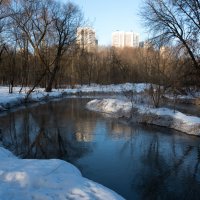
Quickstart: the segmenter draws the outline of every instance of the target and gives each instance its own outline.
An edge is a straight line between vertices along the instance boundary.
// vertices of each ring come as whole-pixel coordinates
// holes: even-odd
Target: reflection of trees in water
[[[132,134],[132,128],[126,124],[125,124],[111,120],[107,125],[107,127],[108,125],[110,130],[109,135],[113,138],[131,138]]]
[[[34,109],[28,109],[14,113],[11,113],[2,120],[1,119],[2,123],[7,121],[7,123],[3,125],[2,135],[2,139],[3,145],[14,152],[15,154],[25,158],[61,158],[67,160],[72,159],[77,159],[90,150],[90,146],[88,145],[83,148],[80,143],[77,139],[75,133],[76,126],[74,122],[77,120],[81,120],[81,118],[76,110],[76,105],[71,105],[73,106],[65,110],[63,106],[58,106],[50,103]]]
[[[200,183],[199,181],[200,177],[197,178],[197,173],[199,177],[200,168],[199,168],[200,156],[199,147],[196,147],[188,145],[183,150],[182,147],[177,144],[171,144],[172,148],[169,146],[166,153],[162,148],[163,143],[160,139],[159,135],[156,134],[151,137],[150,141],[145,143],[145,146],[141,147],[141,153],[140,157],[141,161],[141,168],[139,172],[135,175],[133,179],[132,186],[138,192],[142,199],[165,199],[199,199],[200,193]],[[192,158],[192,155],[197,155],[196,159]],[[194,159],[196,162],[195,164],[193,161]]]
[[[30,117],[28,111],[24,111],[24,114],[22,115],[16,112],[17,113],[11,113],[7,116],[2,119],[1,117],[2,136],[2,141],[4,146],[8,148],[14,152],[18,155],[19,155],[24,151],[28,150],[27,147],[27,143],[28,145],[30,141],[29,132],[33,128],[35,124],[30,124],[31,121],[32,123],[32,119],[28,118]]]
[[[94,137],[94,132],[93,134],[95,126],[94,125],[93,126],[91,122],[84,119],[82,120],[78,120],[80,121],[75,122],[76,130],[75,136],[76,136],[77,141],[82,142],[80,141],[84,142],[88,142],[93,141]]]
[[[119,154],[122,156],[122,155],[126,155],[127,150],[128,151],[131,157],[131,158],[129,162],[129,165],[131,165],[132,161],[131,159],[137,156],[136,154],[139,153],[136,150],[136,148],[140,132],[140,130],[136,127],[138,126],[133,127],[135,126],[128,126],[128,134],[125,134],[126,141],[122,144]]]
[[[130,127],[125,124],[118,123],[111,120],[104,124],[106,131],[112,139],[120,139],[118,145],[120,144],[119,157],[126,158],[129,156],[127,161],[132,171],[132,189],[143,199],[199,199],[200,193],[200,151],[199,138],[195,138],[195,142],[189,137],[169,136],[160,133],[160,128],[152,130],[152,126],[145,134],[141,132],[145,130],[139,126]],[[94,129],[97,129],[100,121],[96,122],[92,112],[81,112],[82,106],[86,104],[81,105],[80,101],[68,101],[46,104],[33,109],[28,109],[13,113],[0,119],[0,126],[2,130],[2,139],[3,145],[13,151],[18,155],[28,158],[61,158],[67,160],[73,161],[87,153],[93,149]]]
[[[139,126],[135,125],[130,129],[124,129],[123,125],[113,122],[111,125],[111,131],[110,133],[113,138],[125,138],[126,140],[120,144],[121,146],[119,154],[123,156],[130,152],[130,160],[127,160],[128,164],[133,171],[132,186],[132,190],[139,195],[140,199],[159,199],[163,200],[168,199],[192,199],[194,200],[199,199],[200,193],[200,151],[199,138],[195,138],[195,142],[190,136],[181,135],[174,133],[174,135],[168,135],[172,133],[161,133],[159,128],[155,128],[149,127],[147,133],[143,134],[142,131],[145,131]]]
[[[197,149],[197,161],[194,168],[194,172],[193,176],[195,179],[198,178],[200,182],[200,167],[199,169],[200,161],[200,146],[198,146]],[[197,177],[198,174],[199,177]]]

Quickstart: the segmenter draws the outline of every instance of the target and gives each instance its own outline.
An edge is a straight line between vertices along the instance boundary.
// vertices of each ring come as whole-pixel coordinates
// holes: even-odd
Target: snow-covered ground
[[[75,89],[71,89],[72,94],[73,93],[80,92],[86,92],[84,93],[91,92],[97,92],[112,93],[112,92],[116,93],[120,93],[128,91],[133,91],[138,93],[143,92],[147,89],[151,88],[150,87],[150,84],[144,83],[139,83],[135,84],[131,83],[126,83],[122,84],[116,84],[104,85],[92,84],[91,86],[85,85],[82,86],[78,85],[75,86]],[[70,92],[70,90],[66,90],[69,92]]]
[[[71,164],[61,160],[55,159],[46,160],[28,159],[20,159],[16,157],[10,152],[0,146],[0,199],[5,200],[62,200],[91,200],[95,199],[102,200],[122,200],[123,198],[111,190],[101,185],[87,179],[82,176],[79,170]]]
[[[142,83],[136,84],[128,83],[124,83],[126,84],[108,85],[102,85],[92,84],[91,86],[85,85],[81,86],[79,85],[75,85],[73,89],[72,88],[60,89],[53,89],[52,92],[48,93],[44,91],[44,88],[36,88],[29,98],[29,101],[35,101],[35,102],[49,99],[54,98],[59,98],[68,95],[78,95],[94,93],[121,93],[129,91],[133,91],[137,93],[140,93],[144,91],[149,88],[149,84]],[[8,87],[2,86],[0,88],[0,111],[17,106],[22,105],[24,101],[26,94],[28,90],[27,88],[23,89],[21,93],[19,93],[20,89],[20,87],[14,87],[14,92],[11,94],[8,93],[9,89]]]
[[[0,147],[0,199],[49,199],[71,199],[69,200],[90,199],[106,200],[115,199],[124,199],[112,191],[99,184],[93,182],[81,176],[81,174],[78,169],[67,162],[55,159],[45,160],[20,159],[16,157],[4,148]],[[131,115],[132,111],[134,111],[135,120],[139,122],[159,125],[176,129],[189,134],[200,135],[200,118],[186,115],[177,111],[173,111],[166,108],[153,109],[147,106],[135,104],[125,100],[109,99],[104,99],[102,100],[93,100],[87,104],[88,109],[111,114],[120,117],[126,116],[128,119]],[[125,83],[127,84],[111,85],[100,85],[82,86],[76,85],[73,89],[70,88],[54,90],[50,93],[45,93],[43,88],[37,88],[30,96],[29,101],[35,101],[37,102],[53,98],[59,98],[68,95],[78,95],[94,93],[123,93],[128,91],[132,91],[136,93],[140,93],[149,89],[150,85],[148,84],[137,84]],[[19,93],[20,88],[15,86],[13,94],[8,94],[8,87],[1,86],[0,89],[0,111],[20,105],[23,105],[27,90],[23,89],[22,93]]]
[[[83,177],[77,168],[70,164],[64,161],[56,159],[46,160],[19,159],[10,152],[2,147],[0,147],[0,199],[12,200],[23,199],[35,199],[39,200],[48,199],[56,199],[60,200],[64,199],[75,200],[84,199],[82,200],[91,199],[106,200],[123,199],[123,198],[111,190],[101,185],[87,179]],[[87,86],[85,85],[81,86],[77,85],[72,89],[70,88],[54,90],[50,93],[44,92],[44,88],[37,88],[30,96],[29,101],[37,102],[53,98],[59,98],[68,95],[80,95],[83,93],[89,94],[94,92],[99,93],[121,93],[129,91],[133,91],[137,93],[142,92],[148,88],[149,84],[135,84],[125,83],[127,84],[111,85],[95,85]],[[0,111],[2,111],[17,106],[23,105],[28,88],[24,89],[19,94],[20,88],[15,86],[12,94],[8,94],[9,88],[2,86],[0,88]]]
[[[112,116],[119,117],[125,117],[130,118],[132,114],[133,115],[131,120],[136,121],[141,123],[145,123],[157,125],[172,128],[176,130],[184,132],[188,134],[196,135],[200,135],[200,118],[195,116],[189,116],[182,113],[178,111],[176,111],[166,108],[152,108],[146,105],[140,105],[132,103],[129,101],[120,100],[116,99],[104,99],[100,100],[96,99],[87,103],[86,107],[90,110],[111,114]]]
[[[181,91],[177,91],[175,95],[171,89],[170,89],[164,92],[166,93],[162,95],[170,102],[171,101],[175,102],[173,101],[175,100],[177,102],[187,104],[198,104],[196,105],[200,104],[200,92],[199,88],[195,87],[190,87],[192,88],[182,88],[182,94]]]

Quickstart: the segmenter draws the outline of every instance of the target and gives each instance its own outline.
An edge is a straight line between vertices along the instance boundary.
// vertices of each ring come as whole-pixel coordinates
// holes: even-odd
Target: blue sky
[[[142,1],[143,0],[70,0],[73,2],[79,5],[79,6],[82,10],[86,19],[90,20],[90,25],[95,29],[98,41],[99,40],[99,45],[109,45],[111,42],[111,34],[112,32],[117,30],[128,31],[133,31],[139,33],[141,36],[141,40],[144,39],[144,30],[142,29],[141,20],[139,16],[138,16],[140,5],[141,7]]]

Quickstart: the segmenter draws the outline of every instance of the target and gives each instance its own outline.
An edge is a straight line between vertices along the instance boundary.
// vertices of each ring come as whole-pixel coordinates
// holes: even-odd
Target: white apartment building
[[[139,34],[132,32],[116,31],[112,33],[112,46],[115,47],[121,48],[128,47],[139,47]]]
[[[77,29],[77,43],[80,47],[81,48],[82,48],[88,51],[94,51],[97,47],[97,43],[98,43],[96,38],[96,34],[94,30],[92,28],[86,27],[81,27]]]

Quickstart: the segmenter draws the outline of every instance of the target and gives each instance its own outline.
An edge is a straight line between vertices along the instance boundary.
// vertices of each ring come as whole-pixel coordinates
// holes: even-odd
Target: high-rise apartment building
[[[112,33],[112,46],[120,48],[129,47],[139,47],[139,34],[132,32],[116,31]]]
[[[98,41],[97,43],[96,35],[95,31],[91,28],[87,27],[81,27],[77,29],[77,44],[79,44],[80,48],[82,48],[88,51],[94,51],[97,47]]]

